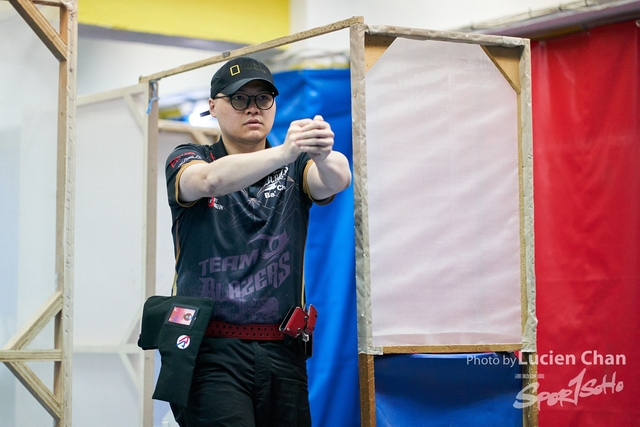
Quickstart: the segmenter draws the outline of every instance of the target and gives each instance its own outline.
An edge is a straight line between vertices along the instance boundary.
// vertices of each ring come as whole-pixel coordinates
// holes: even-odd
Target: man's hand
[[[292,123],[287,136],[301,152],[306,152],[314,162],[307,175],[307,183],[313,200],[321,200],[331,196],[345,189],[350,184],[351,176],[348,160],[343,154],[333,150],[334,140],[334,133],[331,129],[329,123],[325,122],[322,116],[317,115],[312,119],[301,120]]]
[[[287,136],[300,152],[306,152],[314,162],[319,163],[323,162],[332,151],[334,143],[334,134],[330,127],[329,123],[325,122],[322,116],[317,115],[312,119],[305,119],[292,122],[289,129]]]

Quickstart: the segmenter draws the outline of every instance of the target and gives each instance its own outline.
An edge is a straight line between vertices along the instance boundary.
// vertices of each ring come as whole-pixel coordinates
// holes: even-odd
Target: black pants
[[[205,337],[201,345],[195,368],[187,407],[172,404],[171,407],[177,422],[182,427],[310,427],[311,423],[308,396],[306,359],[302,351],[295,341],[249,341],[233,338],[215,338]]]

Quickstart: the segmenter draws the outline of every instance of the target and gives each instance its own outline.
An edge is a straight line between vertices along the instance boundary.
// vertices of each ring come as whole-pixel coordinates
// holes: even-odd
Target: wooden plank
[[[381,349],[374,348],[372,340],[372,315],[370,277],[370,257],[368,213],[366,139],[365,59],[364,58],[366,25],[353,25],[350,30],[350,66],[352,132],[353,167],[355,238],[356,248],[356,297],[358,317],[358,352],[369,354],[381,354]]]
[[[361,353],[358,355],[359,375],[360,403],[361,425],[363,427],[376,427],[375,389],[374,370],[374,356]]]
[[[247,55],[279,47],[343,29],[348,28],[353,25],[364,23],[363,17],[357,16],[341,21],[336,22],[325,26],[315,28],[279,38],[259,44],[244,47],[230,51],[202,60],[190,63],[164,71],[149,75],[140,77],[139,82],[145,82],[154,81],[167,77],[207,66],[238,57]]]
[[[54,415],[55,427],[71,427],[72,350],[73,336],[73,285],[75,188],[75,139],[77,47],[77,0],[69,0],[60,10],[60,36],[64,43],[67,61],[60,62],[58,88],[58,119],[56,197],[56,254],[55,269],[57,290],[62,292],[62,307],[55,319],[55,346],[62,351],[62,360],[54,363],[53,392],[56,399],[60,403],[59,416]]]
[[[56,423],[60,421],[62,416],[62,404],[46,386],[42,382],[32,370],[28,366],[21,362],[4,363],[8,368],[33,396],[54,419]]]
[[[151,99],[151,110],[145,116],[145,142],[143,158],[143,189],[144,193],[143,218],[143,255],[144,265],[142,266],[144,287],[141,294],[143,301],[156,293],[156,239],[157,205],[158,151],[158,136],[159,132],[158,119],[159,108],[157,98],[154,94],[157,90],[157,83],[147,83],[144,98],[148,103]],[[137,318],[141,319],[141,310]]]
[[[538,404],[536,403],[523,409],[523,427],[538,427]],[[527,363],[523,368],[523,388],[530,386],[538,381],[538,377],[537,364],[533,364]],[[538,391],[533,387],[527,390],[528,394],[535,396],[535,401],[537,402]],[[532,359],[536,357],[536,353],[526,353]]]
[[[129,357],[130,353],[122,353],[121,351],[118,355],[126,370],[138,394],[143,398],[143,379],[137,372],[136,368],[133,364]],[[144,402],[141,402],[141,407],[144,408]],[[144,371],[143,369],[141,375],[144,375]]]
[[[149,112],[146,116],[144,155],[143,159],[144,193],[143,218],[144,222],[143,237],[143,287],[141,296],[143,301],[156,293],[156,259],[157,243],[156,239],[157,219],[158,140],[159,133],[158,120],[159,111],[157,94],[158,88],[158,82],[149,82],[146,86],[144,99],[151,103]],[[147,351],[140,359],[141,377],[136,385],[139,392],[142,427],[153,427],[153,403],[152,396],[154,383],[155,353]],[[137,317],[141,320],[142,312],[142,304]]]
[[[124,99],[127,105],[130,112],[138,126],[143,132],[146,130],[147,121],[144,112],[139,110],[140,108],[131,94],[125,94]]]
[[[520,197],[521,259],[521,276],[522,310],[523,350],[530,352],[536,350],[536,334],[537,322],[535,304],[536,299],[535,272],[534,260],[535,256],[533,182],[533,145],[531,107],[531,82],[530,59],[530,43],[526,41],[522,53],[520,64],[520,80],[521,92],[517,95],[518,105],[518,149]]]
[[[507,80],[513,89],[519,94],[521,90],[520,79],[520,59],[523,51],[522,47],[484,46],[481,47],[501,73]]]
[[[113,354],[124,353],[135,354],[139,354],[143,351],[135,344],[131,343],[121,344],[87,345],[80,345],[74,346],[73,351],[75,353],[104,354]]]
[[[189,133],[193,134],[195,132],[199,133],[205,136],[209,136],[213,137],[214,142],[220,136],[220,132],[219,128],[207,127],[199,127],[193,126],[187,123],[173,120],[158,120],[158,126],[160,131],[170,132],[185,133]],[[211,144],[207,137],[204,141],[208,141],[206,145]],[[199,139],[194,138],[194,142],[198,143]]]
[[[67,44],[33,3],[29,0],[9,0],[9,1],[30,27],[59,61],[66,61],[67,57]]]
[[[76,13],[76,1],[39,3],[60,6],[60,35],[49,23],[30,0],[8,0],[59,61],[56,179],[56,247],[55,266],[57,290],[7,344],[0,353],[0,358],[10,370],[53,418],[55,427],[71,427],[71,336],[72,332],[73,220],[75,141],[75,108],[73,104],[75,97],[75,70],[77,65],[75,48],[77,36]],[[23,350],[55,315],[54,350]],[[54,361],[54,392],[50,391],[28,366],[25,361]]]
[[[192,139],[196,144],[203,145],[210,145],[214,143],[215,141],[210,140],[203,132],[196,130],[198,129],[194,129],[190,131],[190,132]]]
[[[518,138],[518,200],[520,231],[519,239],[520,261],[520,282],[521,304],[521,328],[524,340],[528,319],[529,298],[527,284],[527,265],[526,249],[527,241],[525,231],[525,219],[526,215],[525,206],[525,184],[524,168],[522,128],[522,93],[517,90],[517,116]]]
[[[81,106],[99,102],[122,98],[126,95],[131,95],[143,93],[145,90],[146,84],[138,84],[134,85],[97,93],[82,95],[78,97],[76,104],[77,106]]]
[[[62,292],[57,291],[40,307],[33,316],[12,338],[3,348],[2,350],[18,350],[23,348],[29,344],[49,322],[62,308]]]
[[[416,346],[382,346],[383,354],[404,354],[427,353],[469,353],[492,352],[511,352],[520,350],[522,348],[522,344],[512,344],[480,344],[450,345]]]
[[[520,57],[520,76],[519,85],[521,90],[518,94],[518,129],[520,200],[522,283],[522,306],[523,320],[522,324],[524,349],[523,358],[527,355],[536,356],[535,349],[537,345],[536,328],[537,322],[535,310],[535,269],[533,263],[535,250],[534,246],[533,169],[532,163],[533,153],[531,106],[530,43],[526,41]],[[538,427],[539,406],[535,404],[523,409],[523,427]],[[528,387],[538,381],[538,375],[537,364],[528,363],[524,367],[523,387]],[[528,391],[537,397],[537,389],[532,388]],[[525,198],[525,193],[530,196]]]
[[[62,7],[66,7],[65,3],[61,0],[31,0],[34,4],[46,6]],[[8,0],[0,0],[1,1],[10,1]]]
[[[36,362],[47,361],[60,361],[62,357],[62,351],[58,349],[46,350],[32,350],[0,350],[0,362],[9,362],[32,361]]]
[[[143,411],[142,415],[143,427],[153,427],[153,421],[154,405],[152,397],[155,385],[155,357],[156,355],[154,351],[144,351],[143,358],[144,356],[144,362],[142,391],[143,399],[142,405]]]
[[[409,38],[417,40],[430,40],[460,43],[466,43],[482,45],[515,47],[513,46],[522,46],[527,43],[526,39],[514,37],[498,36],[461,32],[445,31],[403,27],[376,25],[367,25],[367,32],[371,35],[382,35],[387,36]]]
[[[367,72],[371,67],[382,55],[393,42],[396,38],[396,37],[380,35],[370,35],[365,32],[365,50],[364,54],[365,58],[365,72]]]
[[[59,0],[33,0],[31,1],[35,4],[41,5],[48,6],[67,7],[63,1]]]

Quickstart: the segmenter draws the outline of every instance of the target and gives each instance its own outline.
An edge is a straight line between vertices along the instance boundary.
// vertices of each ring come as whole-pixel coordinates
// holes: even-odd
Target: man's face
[[[229,98],[209,99],[211,115],[217,118],[224,140],[230,142],[255,144],[264,141],[273,126],[276,111],[275,100],[273,106],[265,111],[258,108],[255,102],[255,98],[251,98],[249,106],[245,109],[241,110],[236,110],[231,104]],[[268,84],[261,81],[252,81],[241,87],[235,94],[243,94],[251,96],[255,96],[261,94],[271,94],[271,90]],[[216,96],[224,96],[222,93]]]

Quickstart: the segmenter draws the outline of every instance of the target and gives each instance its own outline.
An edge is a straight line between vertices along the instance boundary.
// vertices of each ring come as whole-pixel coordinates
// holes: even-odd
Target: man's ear
[[[213,99],[211,98],[209,98],[209,109],[211,117],[216,117],[215,112],[215,103]]]

